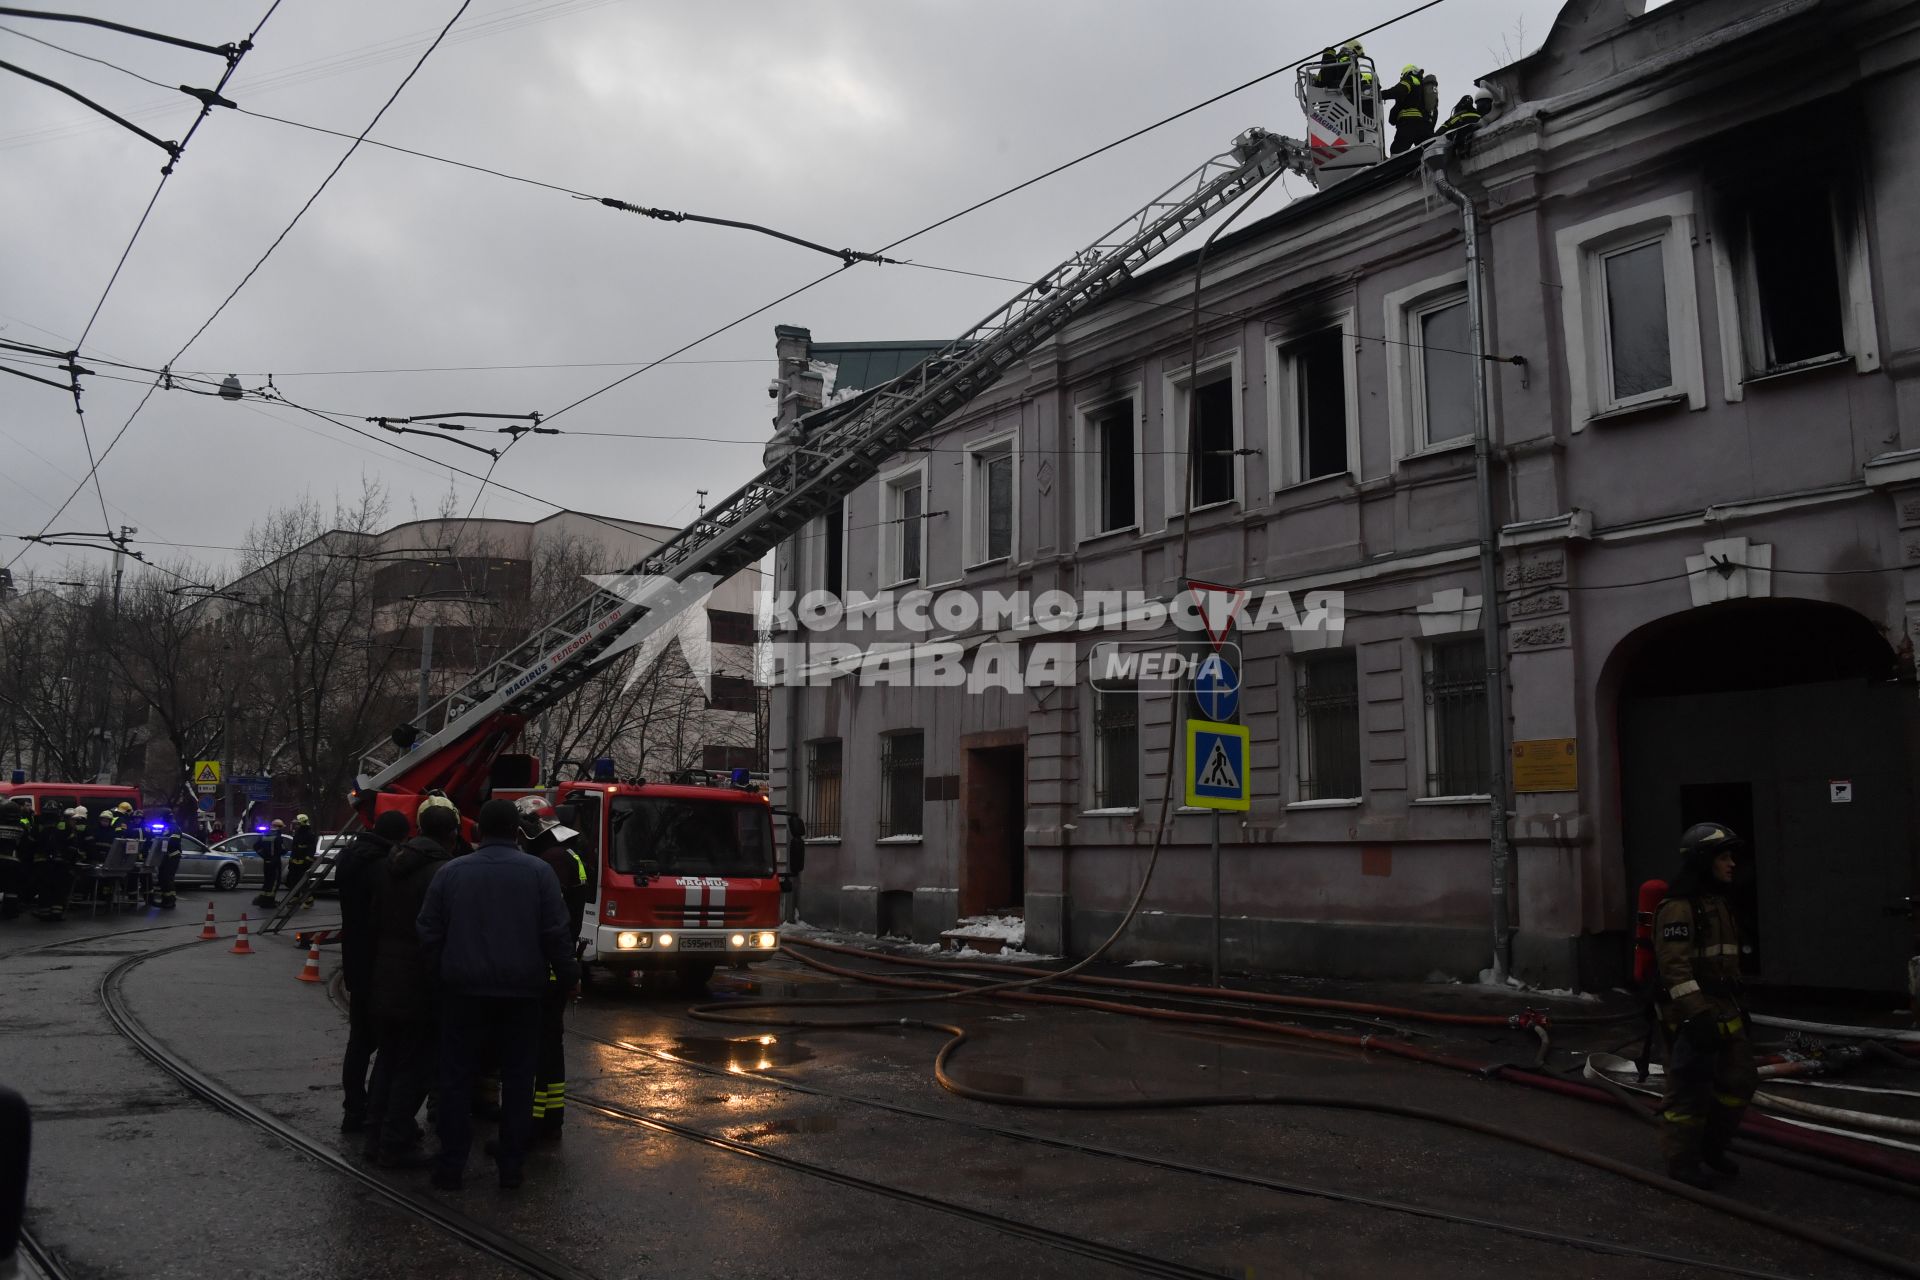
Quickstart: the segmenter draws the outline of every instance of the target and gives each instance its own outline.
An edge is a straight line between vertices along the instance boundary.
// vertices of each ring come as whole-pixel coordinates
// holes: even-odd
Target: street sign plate
[[[222,775],[221,763],[216,760],[197,760],[194,765],[193,780],[196,786],[216,786],[220,783]]]
[[[1243,811],[1250,809],[1249,773],[1249,730],[1243,726],[1189,719],[1186,723],[1186,803],[1188,807]]]
[[[1189,580],[1187,586],[1206,633],[1216,649],[1222,645],[1234,625],[1235,616],[1250,598],[1251,592],[1245,588],[1235,588],[1198,580]]]
[[[202,795],[214,795],[218,789],[218,782],[196,782],[194,785],[196,792]]]
[[[1192,691],[1195,704],[1203,721],[1232,722],[1236,720],[1240,701],[1241,678],[1233,660],[1237,655],[1237,646],[1230,646],[1203,659],[1192,680]]]

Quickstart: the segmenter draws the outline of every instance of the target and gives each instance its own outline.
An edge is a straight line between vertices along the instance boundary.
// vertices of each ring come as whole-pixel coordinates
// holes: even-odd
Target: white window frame
[[[1573,430],[1580,431],[1593,420],[1654,405],[1684,401],[1689,411],[1705,408],[1705,381],[1694,258],[1696,216],[1693,194],[1682,193],[1623,209],[1555,232],[1560,275],[1562,320],[1566,337]],[[1613,396],[1607,335],[1604,256],[1656,240],[1661,244],[1667,315],[1669,360],[1672,382],[1669,386],[1622,399]]]
[[[1869,373],[1880,368],[1865,201],[1857,183],[1837,174],[1828,185],[1830,200],[1846,202],[1847,208],[1832,210],[1841,298],[1841,317],[1845,359],[1850,359],[1858,373]],[[1764,356],[1756,271],[1751,254],[1751,234],[1742,241],[1749,248],[1737,261],[1729,248],[1729,236],[1717,234],[1711,238],[1724,399],[1729,402],[1743,401],[1745,385],[1800,366],[1777,369],[1749,367],[1748,344],[1755,343]],[[1725,216],[1746,220],[1749,215],[1736,207]]]
[[[964,447],[964,481],[963,541],[966,569],[973,569],[992,564],[1018,562],[1020,542],[1020,490],[1021,460],[1017,430],[1008,430],[968,442]],[[988,490],[984,480],[987,455],[1006,453],[1011,463],[1009,530],[1009,547],[1006,555],[990,556],[986,544],[988,525]]]
[[[1273,392],[1269,399],[1268,456],[1276,469],[1270,475],[1270,486],[1275,492],[1295,485],[1336,478],[1343,474],[1357,480],[1361,477],[1357,363],[1354,310],[1341,311],[1330,323],[1318,324],[1269,339],[1267,350],[1267,378]],[[1342,337],[1347,466],[1344,472],[1335,472],[1309,480],[1305,478],[1299,406],[1299,381],[1296,348],[1305,341],[1323,334],[1336,328]]]
[[[1145,527],[1144,406],[1141,385],[1133,384],[1075,405],[1073,439],[1076,476],[1079,482],[1076,523],[1077,541],[1082,543],[1129,532],[1137,533]],[[1134,461],[1134,523],[1109,529],[1096,529],[1093,524],[1100,490],[1100,453],[1095,448],[1094,419],[1123,401],[1131,401],[1133,411]]]
[[[925,459],[886,472],[880,476],[878,514],[880,536],[876,541],[878,545],[878,587],[883,590],[922,583],[929,580],[930,567],[928,561],[929,541],[930,493]],[[894,523],[901,518],[899,496],[906,489],[917,485],[921,491],[920,544],[920,574],[910,580],[902,575],[898,535],[904,533],[904,528]]]
[[[1128,806],[1107,806],[1102,803],[1112,789],[1110,775],[1113,765],[1108,754],[1108,741],[1100,732],[1100,702],[1106,691],[1094,688],[1094,697],[1089,699],[1086,741],[1092,744],[1092,766],[1088,773],[1090,793],[1087,799],[1088,807],[1084,812],[1091,815],[1125,815],[1138,813],[1140,809],[1138,802],[1145,788],[1145,745],[1141,737],[1144,716],[1141,692],[1136,683],[1129,691],[1133,699],[1135,712],[1133,773],[1136,804]]]
[[[1425,443],[1424,375],[1419,355],[1421,349],[1420,316],[1464,299],[1467,273],[1462,267],[1387,293],[1383,300],[1383,330],[1388,368],[1389,425],[1395,467],[1410,458],[1472,447],[1472,435],[1437,444]]]
[[[1161,401],[1164,429],[1160,436],[1165,441],[1164,496],[1168,521],[1188,513],[1188,389],[1193,380],[1190,368],[1184,365],[1163,372]],[[1244,448],[1244,386],[1238,349],[1200,360],[1197,378],[1204,383],[1217,380],[1211,376],[1225,368],[1230,391],[1233,467],[1233,495],[1229,498],[1192,507],[1194,513],[1243,505],[1246,490],[1244,457],[1239,451]]]

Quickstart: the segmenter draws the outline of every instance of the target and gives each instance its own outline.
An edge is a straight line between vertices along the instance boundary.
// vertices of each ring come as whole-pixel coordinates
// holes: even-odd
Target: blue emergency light
[[[149,824],[149,830],[156,832],[165,831],[167,828],[165,822],[154,822]]]
[[[594,781],[613,781],[616,777],[616,769],[615,760],[611,757],[598,757],[593,762],[592,770]]]
[[[737,787],[747,787],[750,782],[749,770],[742,768],[736,768],[731,771],[730,778],[733,785]]]

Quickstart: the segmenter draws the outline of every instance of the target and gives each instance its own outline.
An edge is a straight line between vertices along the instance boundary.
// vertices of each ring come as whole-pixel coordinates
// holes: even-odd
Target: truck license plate
[[[686,951],[716,951],[724,949],[724,940],[717,938],[683,938],[681,940],[681,950]]]

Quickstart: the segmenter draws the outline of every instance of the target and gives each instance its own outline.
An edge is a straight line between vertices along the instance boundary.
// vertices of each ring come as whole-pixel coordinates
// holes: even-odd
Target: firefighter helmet
[[[271,823],[271,829],[277,831],[284,829],[285,825],[284,821],[276,818]]]
[[[457,807],[446,795],[434,793],[426,796],[416,811],[416,826],[420,824],[420,819],[432,808],[444,808],[455,811],[457,816]]]
[[[301,813],[296,815],[295,822],[296,825],[306,825],[310,823],[310,819],[309,814]]]
[[[122,801],[116,807],[116,812],[123,814],[129,813],[133,811],[133,807],[130,802]]]
[[[578,836],[577,832],[559,822],[558,816],[551,802],[542,796],[531,795],[519,798],[515,803],[519,813],[519,822],[522,831],[530,841],[550,832],[555,842],[563,843]]]
[[[1745,842],[1727,826],[1716,822],[1702,822],[1689,827],[1681,836],[1679,850],[1684,857],[1690,857],[1700,851],[1710,849],[1715,855],[1724,850],[1744,847]]]

